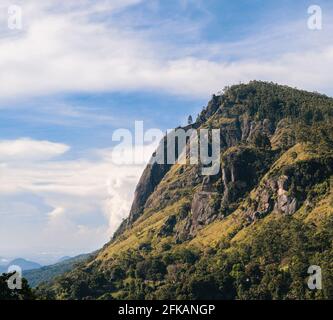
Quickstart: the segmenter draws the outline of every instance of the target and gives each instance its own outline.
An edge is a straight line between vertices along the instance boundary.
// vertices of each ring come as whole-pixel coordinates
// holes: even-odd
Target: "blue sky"
[[[188,115],[196,116],[212,95],[227,85],[256,79],[276,82],[332,95],[333,67],[333,13],[331,1],[289,1],[240,0],[236,1],[216,0],[123,0],[15,1],[23,10],[23,30],[9,30],[7,26],[7,9],[12,3],[6,0],[0,4],[0,209],[0,256],[14,257],[23,256],[46,263],[65,255],[73,255],[94,250],[106,243],[120,222],[128,213],[135,186],[145,165],[117,168],[110,161],[109,153],[113,146],[112,135],[117,128],[133,129],[135,120],[143,120],[146,129],[158,128],[164,131],[185,123]],[[323,29],[314,31],[307,27],[308,7],[313,4],[321,6],[323,17]],[[147,146],[147,153],[152,152],[152,146]]]

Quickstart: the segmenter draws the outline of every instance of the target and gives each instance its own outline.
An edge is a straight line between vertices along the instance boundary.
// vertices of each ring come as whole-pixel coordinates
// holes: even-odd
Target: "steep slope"
[[[193,128],[221,129],[221,163],[219,173],[214,176],[201,176],[201,165],[148,165],[139,183],[129,218],[122,224],[110,243],[104,246],[95,259],[76,268],[55,282],[47,294],[58,299],[120,299],[135,298],[172,299],[176,298],[259,299],[333,298],[332,260],[333,220],[331,178],[333,171],[333,99],[316,93],[311,93],[269,83],[254,81],[246,85],[237,85],[225,89],[222,95],[213,97],[206,108],[201,112]],[[313,264],[322,266],[326,284],[323,291],[308,291],[306,284],[307,268]]]
[[[42,283],[47,283],[51,281],[55,278],[74,268],[78,263],[88,261],[89,258],[93,256],[93,254],[83,254],[72,258],[70,257],[65,257],[61,259],[58,263],[52,265],[36,268],[32,270],[28,270],[23,272],[23,277],[28,280],[30,286],[34,288],[35,287]]]

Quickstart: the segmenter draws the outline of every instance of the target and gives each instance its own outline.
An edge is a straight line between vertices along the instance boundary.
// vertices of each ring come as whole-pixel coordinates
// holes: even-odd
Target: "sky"
[[[233,0],[42,0],[1,0],[0,5],[0,257],[24,257],[42,263],[51,263],[63,256],[72,256],[97,249],[107,242],[121,221],[128,215],[136,184],[144,168],[144,163],[128,166],[116,165],[111,156],[117,143],[111,139],[113,134],[119,128],[134,130],[134,122],[143,120],[145,129],[157,128],[163,131],[185,124],[189,114],[196,116],[212,96],[226,86],[256,79],[276,82],[333,96],[333,3],[328,0],[305,1],[279,0]],[[22,8],[22,29],[8,29],[8,7],[14,4]],[[308,8],[312,5],[320,6],[322,13],[322,28],[314,31],[308,27]],[[149,158],[156,144],[144,144],[145,159]]]

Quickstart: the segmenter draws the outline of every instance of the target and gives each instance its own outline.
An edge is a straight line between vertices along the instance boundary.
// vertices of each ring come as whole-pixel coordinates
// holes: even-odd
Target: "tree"
[[[191,115],[188,117],[188,125],[192,125],[193,123],[193,119]]]
[[[261,131],[256,131],[253,137],[253,142],[255,146],[256,147],[261,149],[270,150],[271,148],[271,144],[269,139],[267,135],[260,132]]]
[[[8,285],[8,281],[13,274],[13,273],[9,274],[4,274],[0,275],[0,300],[33,300],[34,296],[31,289],[28,284],[27,280],[23,278],[22,281],[22,288],[20,289],[15,289],[13,290],[9,289]]]

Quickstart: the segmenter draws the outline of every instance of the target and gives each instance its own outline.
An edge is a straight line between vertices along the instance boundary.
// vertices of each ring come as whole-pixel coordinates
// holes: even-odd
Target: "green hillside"
[[[225,89],[221,95],[213,97],[192,126],[196,128],[221,129],[221,168],[216,176],[206,177],[201,175],[200,165],[148,165],[139,183],[129,217],[122,224],[112,240],[88,263],[82,263],[53,282],[51,286],[41,286],[37,292],[40,298],[73,299],[311,299],[333,299],[333,197],[331,188],[333,171],[333,99],[317,93],[312,93],[270,83],[254,81],[247,84],[236,85]],[[323,290],[309,291],[307,283],[309,265],[319,265],[323,273]]]
[[[72,269],[78,264],[87,260],[94,255],[92,254],[83,254],[72,258],[69,258],[52,265],[42,267],[37,269],[25,271],[23,273],[24,278],[28,281],[30,286],[34,288],[42,283],[48,283],[54,279],[54,278],[59,276]]]

